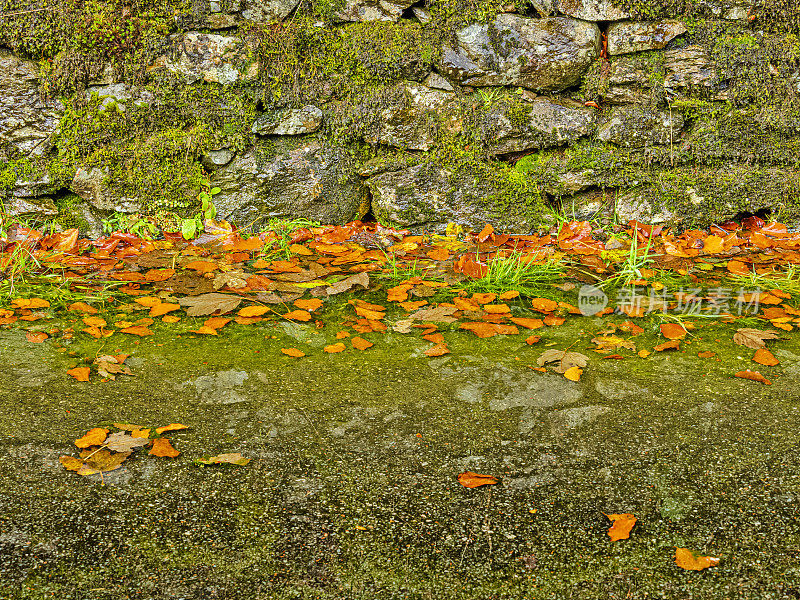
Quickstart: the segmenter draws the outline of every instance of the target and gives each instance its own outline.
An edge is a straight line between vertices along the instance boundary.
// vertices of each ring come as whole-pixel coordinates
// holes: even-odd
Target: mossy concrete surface
[[[50,343],[30,344],[19,329],[0,333],[0,597],[17,599],[316,598],[623,598],[784,599],[800,593],[800,455],[798,451],[800,350],[792,333],[772,348],[782,365],[761,369],[774,383],[770,386],[731,377],[751,364],[751,351],[732,345],[729,327],[713,325],[699,330],[682,352],[656,353],[646,359],[604,360],[587,349],[591,331],[604,327],[602,321],[585,318],[545,332],[541,343],[530,347],[519,337],[479,340],[464,332],[444,332],[453,354],[429,360],[422,353],[429,343],[396,334],[375,337],[372,349],[324,355],[321,347],[335,339],[336,326],[319,329],[298,325],[228,326],[217,339],[188,338],[163,331],[141,341],[114,336],[103,342],[75,342],[60,354]],[[182,454],[173,460],[140,452],[102,482],[63,470],[58,456],[76,453],[72,442],[90,428],[118,420],[150,427],[178,421],[192,428],[169,436]],[[135,376],[110,382],[77,383],[65,373],[81,356],[124,351]],[[582,351],[592,356],[580,382],[531,370],[545,345]],[[672,562],[676,546],[721,558],[719,566],[702,572],[683,571]],[[640,519],[628,541],[609,542],[605,514],[629,512]],[[192,460],[225,452],[241,452],[254,460],[245,467],[197,467]],[[455,478],[465,470],[499,476],[501,484],[468,491]],[[301,347],[310,355],[298,361],[280,354],[281,347]],[[657,328],[650,323],[636,345],[652,348]],[[697,350],[717,350],[713,359],[698,359]]]

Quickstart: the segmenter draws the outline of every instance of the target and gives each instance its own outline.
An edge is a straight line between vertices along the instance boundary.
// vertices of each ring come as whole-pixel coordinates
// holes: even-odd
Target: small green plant
[[[201,203],[201,208],[200,212],[193,216],[182,220],[180,228],[183,238],[187,240],[195,238],[203,229],[204,222],[215,218],[216,214],[216,209],[213,203],[213,196],[221,192],[219,187],[211,187],[210,181],[205,180],[202,182],[203,188],[198,197]]]
[[[767,290],[778,289],[794,296],[800,296],[800,273],[794,264],[788,264],[785,271],[775,271],[771,273],[763,274],[757,274],[753,272],[747,275],[734,275],[730,277],[730,281],[737,287],[745,288],[750,290],[757,289]]]
[[[107,218],[102,220],[103,232],[108,235],[116,231],[126,231],[144,239],[151,239],[156,236],[158,232],[158,228],[151,219],[138,213],[128,214],[116,212]]]
[[[649,251],[652,244],[652,239],[648,238],[648,242],[641,255],[639,251],[638,236],[634,235],[631,241],[630,248],[619,265],[615,274],[601,283],[601,287],[624,287],[634,280],[642,278],[641,270],[654,261],[649,256]]]
[[[260,228],[261,233],[271,232],[276,235],[276,239],[272,240],[265,249],[274,252],[282,254],[288,258],[292,254],[289,248],[292,243],[292,238],[295,231],[302,228],[311,228],[320,226],[319,222],[301,218],[290,220],[277,218],[273,218]]]
[[[515,290],[525,296],[533,296],[547,294],[549,286],[560,281],[563,277],[564,271],[564,265],[556,261],[550,261],[539,263],[529,261],[529,256],[515,251],[507,257],[497,257],[489,263],[486,277],[469,281],[465,287],[470,292],[488,292],[501,293],[505,291]]]

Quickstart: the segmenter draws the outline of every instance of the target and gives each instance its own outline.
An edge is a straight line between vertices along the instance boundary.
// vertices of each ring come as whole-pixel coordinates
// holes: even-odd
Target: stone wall
[[[526,232],[549,224],[555,212],[607,222],[634,218],[684,227],[702,226],[746,212],[766,212],[787,223],[800,224],[800,37],[800,8],[781,0],[328,0],[0,0],[0,196],[6,212],[35,220],[50,219],[97,235],[99,221],[115,211],[155,214],[164,219],[197,211],[197,194],[207,180],[222,190],[214,200],[220,216],[244,226],[294,216],[335,223],[366,217],[414,230],[441,231],[450,220],[476,229],[487,221],[508,232]]]

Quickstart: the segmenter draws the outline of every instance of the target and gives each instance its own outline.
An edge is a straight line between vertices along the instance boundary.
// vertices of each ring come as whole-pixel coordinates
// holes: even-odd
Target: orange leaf
[[[525,342],[529,345],[532,345],[538,342],[541,338],[541,336],[536,335],[532,335],[527,338],[526,338]]]
[[[500,294],[498,297],[499,300],[510,300],[519,297],[519,292],[515,290],[509,290]]]
[[[388,296],[387,299],[388,301],[399,302],[405,302],[408,298],[408,290],[414,287],[410,284],[403,284],[390,288],[387,291]]]
[[[378,321],[383,319],[385,316],[385,312],[372,310],[365,308],[361,306],[356,306],[355,309],[357,314],[370,320],[374,320]]]
[[[574,366],[567,369],[564,373],[565,378],[575,382],[579,381],[583,371],[580,367]]]
[[[436,344],[440,344],[444,343],[444,337],[442,333],[436,332],[437,333],[432,333],[421,336],[426,340]]]
[[[308,311],[304,310],[293,310],[283,315],[283,317],[289,320],[294,320],[306,322],[311,320],[311,315]]]
[[[779,364],[778,360],[766,347],[761,349],[757,349],[752,360],[762,365],[769,366],[774,366]]]
[[[626,513],[621,514],[606,514],[607,518],[612,521],[612,525],[608,530],[608,534],[612,542],[624,539],[628,539],[630,532],[637,521],[633,514]]]
[[[211,317],[205,320],[203,326],[218,330],[225,326],[225,325],[231,321],[231,318],[218,316],[216,317]]]
[[[468,472],[463,472],[458,475],[458,482],[463,486],[467,488],[474,488],[486,485],[492,485],[497,484],[499,480],[493,476],[489,475],[485,475],[467,471]]]
[[[175,274],[175,270],[170,268],[165,269],[151,269],[145,273],[144,279],[149,282],[159,282],[167,280]]]
[[[732,260],[727,262],[727,269],[730,273],[738,275],[746,275],[750,274],[750,268],[744,263],[740,261]]]
[[[557,326],[561,325],[565,322],[565,318],[561,317],[557,317],[556,315],[552,314],[547,314],[543,320],[543,323],[548,326]]]
[[[167,438],[155,438],[152,443],[152,447],[148,454],[159,457],[176,457],[181,453],[175,449]]]
[[[120,330],[120,332],[140,336],[146,336],[153,335],[153,332],[145,326],[130,326]]]
[[[734,377],[742,378],[755,381],[760,382],[767,385],[771,385],[771,381],[764,377],[760,372],[756,371],[752,371],[748,369],[748,370],[741,371],[736,373]]]
[[[703,250],[706,253],[711,254],[715,254],[719,253],[723,251],[723,238],[719,237],[715,235],[709,235],[705,240]]]
[[[212,272],[218,269],[219,267],[216,263],[208,261],[200,260],[196,260],[183,265],[184,268],[191,269],[196,271],[202,274]]]
[[[298,299],[293,303],[297,308],[312,312],[318,309],[323,306],[323,301],[317,298],[313,298],[311,299]]]
[[[83,382],[89,382],[90,367],[77,367],[72,369],[67,370],[67,373],[78,381]]]
[[[150,432],[151,431],[148,427],[144,429],[138,429],[131,431],[131,437],[136,438],[149,438]]]
[[[313,255],[313,251],[309,249],[301,244],[292,244],[289,248],[290,251],[295,254],[308,256],[309,255]]]
[[[450,258],[450,253],[446,248],[442,247],[435,247],[434,249],[430,250],[426,253],[427,257],[435,260],[442,261],[446,260]]]
[[[28,331],[30,332],[26,332],[26,337],[29,342],[34,343],[41,343],[49,337],[47,333],[43,332],[32,332]]]
[[[351,344],[352,342],[353,347],[359,350],[365,350],[373,346],[374,344],[363,338],[356,336],[351,339]]]
[[[644,349],[642,349],[636,354],[641,358],[646,358],[652,353]]]
[[[103,428],[91,428],[85,435],[74,442],[77,447],[82,449],[97,445],[101,445],[105,440],[110,430]]]
[[[89,316],[82,319],[87,326],[93,327],[104,328],[107,324],[106,320],[100,317],[94,316]]]
[[[480,338],[484,338],[493,337],[499,333],[493,324],[486,322],[469,322],[467,323],[463,323],[458,327],[461,329],[465,329],[471,331]]]
[[[175,315],[164,315],[166,316],[162,317],[162,322],[167,323],[176,323],[181,321],[181,318]]]
[[[665,324],[661,324],[660,328],[662,335],[668,339],[672,340],[676,340],[684,338],[687,334],[686,329],[681,325],[677,323],[669,323]]]
[[[691,551],[685,548],[676,548],[675,557],[675,562],[681,569],[699,571],[711,567],[716,566],[720,563],[720,558],[708,556],[702,556],[696,555]]]
[[[135,299],[134,301],[139,304],[143,306],[151,308],[158,305],[162,303],[161,299],[157,297],[153,296],[147,296],[141,297]]]
[[[487,241],[491,236],[494,232],[494,228],[490,224],[486,224],[485,226],[477,236],[477,240],[482,243]]]
[[[490,314],[500,314],[509,313],[510,309],[507,304],[486,304],[482,307],[484,311]]]
[[[156,433],[160,435],[165,432],[183,430],[189,427],[182,424],[176,423],[172,423],[168,425],[156,428]]]
[[[50,306],[49,301],[40,298],[36,298],[22,299],[20,298],[12,300],[11,306],[18,309],[31,309],[46,308]]]
[[[535,329],[540,328],[544,326],[543,320],[536,318],[512,317],[510,320],[515,324],[528,329]]]
[[[300,350],[295,348],[281,348],[281,352],[286,355],[293,357],[298,358],[306,356],[306,354]]]
[[[474,293],[471,298],[471,299],[475,300],[478,304],[485,304],[493,302],[496,298],[496,294],[492,293]]]
[[[71,311],[83,312],[87,314],[96,314],[99,310],[84,302],[76,302],[71,304],[66,308]]]
[[[654,347],[654,351],[658,351],[659,352],[667,350],[679,349],[680,344],[680,340],[670,340]]]
[[[329,353],[338,353],[344,351],[346,348],[345,343],[338,343],[332,344],[324,347],[324,352]]]
[[[205,335],[218,335],[218,330],[206,325],[202,325],[195,330],[190,330],[190,332]]]
[[[444,355],[450,353],[450,351],[446,344],[447,343],[438,343],[427,350],[423,353],[429,357],[436,357]]]
[[[540,298],[532,298],[531,301],[531,308],[539,312],[547,313],[551,313],[558,307],[558,303],[554,301],[548,299]]]
[[[152,307],[148,313],[150,317],[156,317],[165,315],[170,312],[180,309],[180,305],[172,303],[162,303]]]
[[[336,335],[336,339],[342,339],[346,338],[350,336],[350,332],[343,330],[339,331],[338,331]]]
[[[238,315],[242,317],[253,317],[260,316],[271,310],[269,307],[263,306],[249,306],[239,310]]]

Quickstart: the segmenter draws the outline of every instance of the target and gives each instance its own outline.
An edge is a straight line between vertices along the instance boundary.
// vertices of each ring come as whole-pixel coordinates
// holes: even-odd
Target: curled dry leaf
[[[764,377],[761,373],[757,371],[753,371],[748,369],[735,373],[735,377],[742,378],[762,383],[767,385],[771,385],[771,381]]]
[[[61,463],[66,469],[74,471],[81,475],[85,476],[112,471],[120,467],[122,463],[126,460],[131,453],[129,452],[112,452],[102,447],[99,451],[92,453],[84,459],[67,456],[63,456],[59,459]]]
[[[176,457],[181,453],[172,446],[168,438],[157,438],[152,441],[153,446],[148,454],[159,457]]]
[[[212,464],[231,464],[243,466],[248,464],[251,460],[250,458],[246,458],[240,453],[226,453],[210,457],[207,459],[198,459],[197,462],[203,464],[211,465]]]
[[[458,482],[463,486],[467,488],[474,488],[486,485],[492,485],[497,484],[499,480],[494,476],[475,473],[468,471],[467,472],[463,472],[458,475]]]
[[[540,367],[550,363],[557,363],[554,367],[555,372],[563,374],[572,367],[585,367],[588,363],[588,357],[578,352],[569,352],[561,350],[551,349],[542,353],[537,360],[537,363]]]
[[[96,445],[101,445],[105,440],[110,430],[103,428],[92,428],[83,436],[74,442],[77,447],[81,449]]]
[[[720,563],[720,558],[716,557],[695,555],[693,552],[685,548],[676,548],[675,557],[675,562],[681,569],[699,571],[711,567],[716,566]]]
[[[753,349],[760,349],[766,347],[765,340],[771,340],[779,338],[777,332],[770,330],[761,330],[749,328],[739,328],[733,338],[734,343]]]
[[[606,514],[605,516],[612,522],[612,526],[608,530],[608,534],[612,542],[624,539],[628,539],[631,531],[637,521],[633,514],[627,513],[621,514]]]

